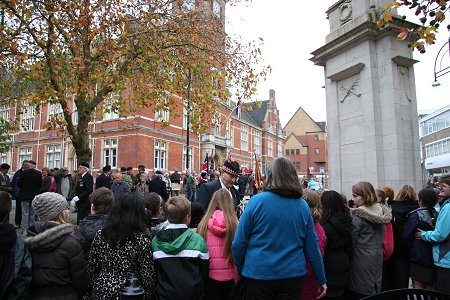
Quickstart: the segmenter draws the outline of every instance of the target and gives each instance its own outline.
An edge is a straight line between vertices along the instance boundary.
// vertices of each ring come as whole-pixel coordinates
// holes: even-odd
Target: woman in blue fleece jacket
[[[326,292],[326,282],[322,257],[320,252],[314,227],[314,223],[307,203],[302,198],[302,188],[294,166],[291,161],[285,158],[278,158],[271,164],[264,192],[256,195],[249,202],[240,220],[232,246],[233,257],[239,273],[245,279],[245,299],[299,299],[302,279],[307,272],[305,257],[310,261],[318,284],[320,285],[319,298],[324,296]]]

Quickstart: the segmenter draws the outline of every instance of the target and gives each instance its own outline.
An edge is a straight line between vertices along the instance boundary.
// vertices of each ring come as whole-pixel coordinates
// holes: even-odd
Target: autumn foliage
[[[449,10],[450,4],[450,0],[398,0],[384,7],[379,16],[377,23],[378,28],[382,28],[387,24],[391,22],[396,18],[400,18],[403,20],[407,20],[406,16],[397,16],[394,10],[403,6],[413,10],[419,24],[419,26],[411,28],[403,28],[398,35],[398,39],[403,40],[410,40],[409,47],[425,53],[426,46],[434,44],[436,40],[436,33],[445,19],[445,15]],[[449,25],[446,28],[450,30]]]
[[[70,137],[79,159],[88,160],[91,155],[88,140],[90,130],[89,123],[93,118],[94,113],[113,111],[123,116],[133,115],[143,107],[151,107],[153,111],[165,110],[174,116],[182,105],[189,109],[191,126],[194,132],[202,132],[202,127],[214,114],[220,104],[228,100],[230,96],[242,101],[249,99],[254,94],[257,81],[266,74],[267,69],[256,70],[261,53],[257,44],[241,44],[238,40],[232,40],[224,31],[224,15],[218,16],[211,11],[211,1],[144,0],[0,0],[0,63],[3,76],[0,85],[2,95],[0,102],[16,103],[20,106],[24,100],[38,108],[51,103],[61,105],[63,117],[52,121],[48,128],[58,128]],[[73,124],[71,102],[75,102],[78,112],[78,124]],[[186,104],[188,81],[190,82],[190,106]],[[184,2],[195,3],[195,7],[186,6]],[[232,86],[233,96],[225,86]]]

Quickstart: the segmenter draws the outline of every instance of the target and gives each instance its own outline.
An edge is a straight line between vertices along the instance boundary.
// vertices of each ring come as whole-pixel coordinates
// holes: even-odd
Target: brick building
[[[94,174],[108,163],[114,168],[131,166],[136,169],[139,164],[145,165],[148,170],[160,169],[172,171],[176,168],[184,171],[186,167],[187,131],[187,120],[185,111],[179,113],[180,117],[173,117],[163,112],[154,113],[149,109],[142,109],[139,115],[129,116],[120,116],[115,112],[95,113],[96,117],[90,124],[90,144],[93,154],[90,164]],[[275,101],[275,92],[271,90],[269,100],[244,104],[238,117],[235,113],[236,104],[232,102],[222,105],[220,114],[216,118],[216,126],[204,125],[211,128],[200,136],[190,133],[189,140],[189,169],[198,171],[208,152],[212,168],[219,168],[226,158],[230,155],[244,167],[254,168],[254,151],[263,158],[262,163],[270,161],[283,152],[283,138]],[[0,106],[0,117],[11,120],[20,118],[20,130],[12,134],[12,147],[8,152],[0,154],[0,161],[9,163],[15,171],[24,159],[32,159],[36,161],[39,169],[45,166],[49,168],[67,166],[72,170],[76,169],[77,162],[74,148],[68,136],[56,130],[47,130],[48,119],[61,112],[59,107],[52,105],[45,105],[38,111],[28,105],[19,115],[16,107]],[[74,123],[77,124],[77,113],[75,105],[71,103],[70,107],[73,112]],[[163,128],[159,122],[163,120],[171,124]],[[256,107],[252,111],[249,107]]]
[[[283,129],[286,133],[285,154],[294,164],[300,177],[305,178],[315,177],[326,182],[328,174],[328,170],[327,135],[325,122],[315,122],[300,106]]]

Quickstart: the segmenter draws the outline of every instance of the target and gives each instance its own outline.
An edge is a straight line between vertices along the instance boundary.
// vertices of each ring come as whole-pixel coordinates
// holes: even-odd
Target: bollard
[[[133,275],[126,279],[125,283],[121,286],[119,291],[120,299],[135,300],[140,300],[144,299],[144,290],[140,285],[139,280]]]

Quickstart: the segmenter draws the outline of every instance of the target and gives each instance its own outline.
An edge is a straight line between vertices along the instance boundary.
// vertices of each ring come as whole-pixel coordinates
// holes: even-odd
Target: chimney
[[[275,99],[275,90],[271,89],[269,91],[269,99],[272,103]]]

